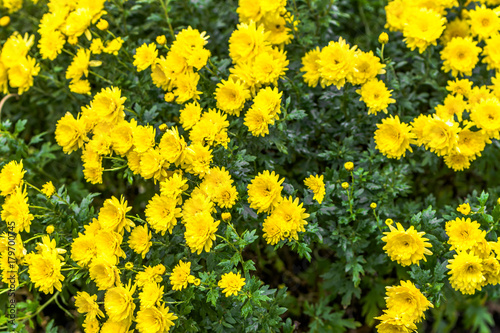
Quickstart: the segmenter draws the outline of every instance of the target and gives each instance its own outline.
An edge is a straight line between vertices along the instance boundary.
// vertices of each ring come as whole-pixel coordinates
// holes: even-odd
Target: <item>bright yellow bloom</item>
[[[106,314],[108,315],[110,320],[117,322],[132,318],[133,313],[136,306],[133,301],[133,295],[137,286],[129,284],[125,286],[120,286],[109,289],[106,293],[104,299],[104,306],[106,310]]]
[[[345,163],[344,166],[345,169],[350,172],[351,171],[353,171],[354,167],[354,166],[353,162],[348,161],[348,162]]]
[[[349,82],[355,85],[363,85],[369,81],[375,79],[377,75],[386,73],[385,69],[385,65],[380,63],[380,58],[374,55],[372,51],[368,52],[357,51],[355,54],[354,66],[354,70],[349,78]]]
[[[115,258],[99,257],[95,257],[92,261],[90,265],[89,272],[91,278],[96,284],[99,290],[107,290],[111,288],[116,284],[120,284],[120,274],[118,268],[114,264]]]
[[[162,280],[162,275],[163,275],[165,271],[165,267],[161,264],[154,266],[144,266],[144,271],[138,272],[136,276],[135,284],[140,288],[142,288],[146,283],[151,282],[155,282],[160,283]]]
[[[386,287],[387,292],[386,303],[389,311],[393,311],[399,313],[405,320],[415,322],[420,322],[422,318],[425,319],[424,313],[428,308],[433,306],[414,284],[410,281],[400,281],[400,285]]]
[[[124,102],[126,101],[126,97],[121,97],[121,90],[116,87],[112,87],[108,88],[103,88],[100,92],[95,95],[93,100],[91,104],[91,109],[101,121],[107,122],[111,124],[115,124],[124,119]]]
[[[104,31],[108,29],[109,25],[109,24],[106,20],[102,19],[100,19],[96,25],[96,26],[99,30]]]
[[[410,145],[415,142],[415,136],[411,131],[411,126],[400,121],[398,116],[393,117],[391,116],[382,120],[382,124],[377,124],[378,129],[375,132],[375,138],[376,147],[381,153],[390,158],[398,159],[405,156],[407,150],[412,152]]]
[[[388,90],[383,81],[375,79],[371,79],[362,85],[360,89],[356,90],[357,94],[361,95],[360,101],[364,101],[366,105],[369,109],[367,114],[372,114],[376,115],[380,110],[387,114],[387,109],[389,105],[397,102],[391,98],[391,94],[392,90]]]
[[[39,41],[38,46],[43,59],[54,60],[61,52],[63,48],[66,41],[63,34],[59,30],[54,30],[43,34],[41,39]]]
[[[193,144],[188,147],[188,153],[186,156],[185,163],[186,171],[201,178],[210,170],[210,165],[213,157],[212,152],[209,147],[198,144]]]
[[[43,194],[49,198],[55,193],[55,188],[51,181],[50,181],[46,183],[45,183],[42,188],[41,190]]]
[[[95,240],[94,235],[88,234],[81,234],[80,232],[78,237],[74,239],[71,245],[71,258],[76,261],[79,266],[84,267],[90,264],[91,260],[97,257],[97,248]]]
[[[240,23],[232,34],[229,40],[229,55],[235,63],[250,61],[254,59],[257,55],[262,53],[267,48],[269,44],[267,37],[269,33],[265,33],[263,24],[257,27],[256,23],[252,21],[248,24]]]
[[[451,245],[450,250],[463,251],[470,250],[478,242],[485,238],[487,232],[480,230],[480,225],[477,221],[473,221],[469,218],[458,218],[447,222],[445,228],[446,233],[449,238],[447,243]]]
[[[412,264],[417,264],[418,266],[420,260],[426,261],[425,255],[432,255],[431,251],[427,249],[433,247],[424,236],[426,232],[417,232],[412,225],[406,231],[400,223],[396,223],[397,229],[390,225],[390,232],[384,232],[385,236],[381,239],[387,244],[383,248],[387,253],[391,259],[391,260],[396,261],[403,266],[408,266]]]
[[[318,60],[319,60],[320,51],[319,47],[314,48],[316,49],[311,50],[305,54],[305,56],[301,58],[302,63],[302,67],[300,71],[305,72],[303,76],[304,80],[309,87],[316,87],[319,81],[320,77]]]
[[[403,36],[405,37],[404,41],[411,50],[418,48],[420,53],[423,53],[429,45],[436,45],[438,39],[444,31],[446,22],[446,18],[441,16],[441,15],[433,10],[425,8],[421,8],[419,9],[413,9],[411,14],[405,15],[406,22],[403,29]]]
[[[456,210],[464,215],[469,215],[470,211],[471,211],[471,207],[470,207],[469,203],[465,203],[460,205],[459,206]]]
[[[302,203],[299,204],[299,199],[295,197],[295,201],[291,196],[288,198],[283,198],[275,207],[271,215],[275,217],[279,217],[283,221],[285,230],[289,233],[283,237],[289,237],[293,239],[298,240],[298,232],[304,232],[305,230],[304,226],[308,224],[306,220],[310,215],[306,213]]]
[[[194,276],[190,274],[191,262],[184,263],[181,259],[178,264],[174,268],[171,274],[169,279],[172,286],[172,290],[181,290],[187,288],[188,283],[193,283],[195,278]]]
[[[474,294],[476,290],[481,290],[481,287],[486,279],[483,274],[482,260],[479,257],[465,251],[461,251],[454,255],[454,258],[448,261],[449,263],[446,267],[451,270],[447,273],[451,275],[449,279],[451,286],[456,290],[458,290],[464,294]]]
[[[387,33],[386,32],[382,32],[379,36],[378,38],[378,42],[383,45],[387,44],[389,40],[389,37]]]
[[[475,10],[468,11],[469,21],[471,27],[471,31],[473,35],[478,37],[479,40],[486,39],[491,36],[498,33],[500,29],[500,18],[498,14],[493,10],[483,5],[481,6],[476,6]]]
[[[67,112],[57,123],[55,133],[56,142],[63,148],[63,152],[68,154],[82,147],[85,141],[89,141],[86,135],[85,124],[81,118],[75,119],[71,113]]]
[[[499,71],[500,69],[500,54],[496,51],[500,49],[500,34],[495,34],[486,40],[486,45],[483,50],[483,55],[485,56],[482,60],[482,62],[487,64],[487,70],[493,69]]]
[[[67,69],[66,74],[66,79],[70,79],[79,80],[83,76],[88,77],[88,69],[90,61],[90,50],[82,48],[79,48],[76,54],[73,58],[72,62]]]
[[[470,36],[470,27],[468,21],[457,18],[452,21],[447,23],[445,30],[441,38],[443,45],[447,44],[454,38],[459,37],[464,38]]]
[[[169,332],[171,327],[174,326],[174,322],[178,317],[173,314],[174,313],[169,312],[169,308],[164,304],[158,307],[142,308],[137,314],[136,320],[137,324],[137,328],[140,333],[162,333]]]
[[[232,295],[236,296],[245,284],[245,278],[242,278],[240,272],[236,273],[230,272],[222,275],[220,281],[219,279],[218,285],[222,290],[226,297],[228,297]]]
[[[61,268],[63,264],[56,255],[48,253],[36,254],[32,253],[26,256],[26,262],[28,265],[28,272],[31,282],[33,282],[36,288],[39,288],[40,291],[46,294],[51,294],[54,292],[54,288],[62,292],[62,285],[61,281],[63,281],[64,277],[61,273]]]
[[[496,98],[490,98],[485,100],[481,101],[474,106],[470,115],[471,120],[475,123],[476,126],[484,130],[489,137],[499,139],[500,137],[500,101]]]
[[[240,80],[236,80],[233,78],[229,78],[227,81],[223,80],[217,86],[215,93],[215,98],[217,102],[217,107],[223,111],[231,115],[239,116],[240,112],[243,108],[246,100],[250,98],[250,93],[249,91]]]
[[[250,205],[250,208],[257,209],[257,213],[272,211],[274,207],[278,204],[281,199],[281,192],[283,188],[282,184],[284,179],[279,180],[279,175],[273,171],[270,173],[267,169],[263,172],[258,174],[251,182],[248,186],[248,201]]]
[[[38,75],[40,68],[35,59],[28,56],[24,57],[26,58],[21,58],[18,62],[8,69],[8,75],[9,83],[12,88],[18,88],[18,94],[21,95],[30,88],[33,84],[33,77]]]
[[[441,57],[444,62],[442,67],[443,71],[447,72],[451,71],[453,76],[462,75],[464,74],[470,76],[477,63],[479,60],[478,56],[481,51],[481,48],[477,46],[477,42],[473,41],[471,37],[456,37],[449,42],[441,52]]]
[[[8,16],[4,16],[0,18],[0,26],[4,27],[8,25],[10,22],[10,17]]]
[[[17,161],[13,160],[2,167],[0,174],[0,195],[7,196],[13,193],[15,189],[23,184],[23,177],[26,171],[23,169],[23,165],[22,160],[18,163]]]
[[[172,198],[167,196],[161,195],[156,194],[148,203],[145,213],[147,222],[155,232],[161,233],[163,236],[167,230],[171,235],[175,225],[177,225],[177,219],[182,216],[181,209],[176,207],[177,200],[172,200]]]
[[[1,219],[6,222],[9,227],[9,230],[18,233],[22,231],[30,232],[30,227],[34,217],[29,211],[28,199],[26,189],[18,186],[5,200],[2,206]]]
[[[160,286],[159,284],[154,281],[147,281],[142,287],[142,291],[139,295],[139,299],[141,304],[141,308],[146,308],[153,307],[159,305],[164,293],[164,286]]]
[[[104,317],[104,313],[99,309],[99,305],[97,303],[97,295],[91,295],[84,291],[79,291],[75,297],[75,305],[79,313],[86,314],[91,317],[99,316],[100,318]]]
[[[474,161],[475,156],[468,156],[463,154],[456,151],[453,151],[447,155],[444,156],[444,161],[447,166],[455,171],[464,171],[462,170],[467,169],[470,167],[470,163],[473,159]]]
[[[341,185],[342,188],[346,190],[349,188],[349,183],[345,182],[344,181]]]
[[[136,226],[132,231],[129,237],[128,242],[129,246],[132,250],[138,254],[141,254],[142,258],[144,259],[150,248],[152,244],[151,239],[151,234],[148,230],[147,226]]]
[[[467,98],[472,88],[472,82],[467,79],[461,79],[461,80],[457,78],[453,81],[449,81],[448,80],[446,89],[451,93],[455,95],[462,95]]]
[[[184,235],[187,244],[192,252],[196,252],[200,255],[203,250],[209,252],[216,238],[215,233],[220,222],[221,221],[215,221],[211,214],[205,211],[186,220],[185,224],[186,228]]]
[[[122,45],[124,42],[122,38],[121,37],[117,37],[117,38],[107,42],[105,48],[102,50],[106,53],[111,54],[118,55],[118,51],[121,49]]]
[[[378,317],[374,318],[382,322],[377,326],[377,333],[409,333],[413,332],[417,330],[417,326],[411,321],[400,315],[399,310],[392,309],[388,310],[384,310],[384,314]]]
[[[134,56],[134,60],[133,65],[137,67],[138,72],[142,71],[146,69],[155,63],[158,53],[155,42],[148,44],[144,44],[136,49],[136,53]]]
[[[122,195],[120,200],[113,196],[112,198],[105,200],[104,204],[99,213],[98,219],[101,226],[104,229],[117,232],[123,234],[124,229],[130,232],[130,227],[134,227],[134,223],[130,219],[126,218],[126,213],[130,211],[133,208],[127,206],[127,202]]]
[[[356,46],[351,48],[341,36],[337,42],[331,41],[327,46],[322,49],[317,62],[319,66],[319,71],[321,79],[321,85],[322,87],[334,85],[339,89],[343,87],[347,79],[353,73],[355,64],[355,54]]]
[[[304,185],[306,185],[313,193],[314,194],[313,199],[317,200],[319,204],[321,204],[325,195],[325,189],[324,176],[322,175],[320,176],[316,175],[314,176],[312,175],[310,176],[304,180]]]

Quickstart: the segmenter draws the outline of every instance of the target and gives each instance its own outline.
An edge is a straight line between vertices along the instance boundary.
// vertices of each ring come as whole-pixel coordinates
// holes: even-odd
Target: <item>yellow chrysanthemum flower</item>
[[[119,322],[128,319],[132,319],[133,312],[136,306],[133,301],[133,295],[135,291],[136,287],[129,282],[129,284],[125,286],[120,286],[109,289],[106,293],[104,297],[104,306],[107,314],[112,321]]]
[[[363,101],[369,109],[367,114],[372,114],[376,115],[380,110],[387,114],[387,109],[389,105],[397,102],[391,98],[391,94],[392,90],[388,90],[384,82],[380,80],[376,79],[371,79],[362,85],[360,89],[356,90],[357,94],[361,95],[360,101]]]
[[[457,211],[464,215],[469,215],[470,211],[471,213],[471,208],[468,202],[463,204],[459,205],[459,207],[457,207]]]
[[[397,262],[403,266],[408,266],[412,264],[416,264],[419,265],[419,261],[422,260],[426,261],[425,255],[432,255],[432,252],[428,248],[433,247],[424,236],[426,232],[417,232],[412,225],[406,231],[400,223],[396,223],[396,229],[391,224],[389,227],[391,232],[384,232],[385,236],[381,239],[387,244],[383,248],[392,260]]]
[[[116,87],[103,88],[100,92],[95,95],[93,100],[91,103],[91,109],[101,121],[104,121],[112,124],[116,124],[120,121],[123,120],[125,115],[123,111],[124,109],[124,102],[126,101],[126,97],[121,97],[121,90]]]
[[[9,68],[7,73],[10,86],[13,88],[18,88],[18,94],[20,95],[27,91],[33,84],[33,77],[38,75],[40,68],[35,59],[29,56],[25,56],[27,57],[21,59],[11,67]]]
[[[258,26],[253,21],[248,24],[240,23],[232,34],[229,40],[229,55],[235,63],[243,62],[253,60],[257,55],[262,53],[270,44],[267,40],[268,32],[266,33],[263,25]]]
[[[466,79],[458,79],[458,78],[453,81],[449,81],[448,80],[446,89],[452,94],[457,95],[462,95],[467,98],[472,88],[472,84],[473,84],[470,80]]]
[[[497,34],[500,29],[500,18],[498,14],[494,10],[482,5],[480,6],[476,6],[475,10],[468,11],[469,22],[471,27],[471,31],[473,35],[478,37],[479,40],[486,39],[495,34]]]
[[[144,266],[144,271],[142,271],[138,272],[136,276],[135,283],[139,288],[143,288],[146,283],[151,282],[155,282],[160,283],[162,280],[162,276],[166,270],[164,265],[160,264],[159,265],[153,266]]]
[[[278,204],[281,199],[281,192],[283,188],[282,184],[284,179],[279,180],[279,175],[273,171],[270,173],[267,169],[263,172],[258,174],[251,182],[248,186],[248,201],[250,205],[250,208],[256,209],[258,213],[271,211]]]
[[[188,147],[188,154],[186,155],[185,164],[186,171],[201,178],[210,170],[210,164],[212,161],[213,156],[210,148],[206,146],[199,144],[193,144]]]
[[[381,321],[376,327],[378,333],[411,333],[417,330],[417,326],[411,321],[400,315],[398,310],[390,309],[392,310],[384,310],[384,314],[380,316],[374,318]]]
[[[75,119],[71,113],[67,112],[56,124],[55,137],[57,144],[63,148],[63,152],[68,154],[75,150],[81,148],[88,139],[86,135],[86,131],[84,122],[81,118]]]
[[[382,120],[382,124],[377,124],[378,129],[375,132],[374,140],[376,144],[376,148],[383,154],[388,157],[398,159],[405,155],[407,150],[412,152],[410,145],[415,142],[415,136],[411,131],[411,126],[400,121],[398,116],[393,117],[391,116]]]
[[[477,103],[472,110],[470,117],[477,127],[484,130],[489,137],[499,139],[500,137],[500,101],[496,98],[490,98]]]
[[[120,199],[120,200],[113,196],[112,198],[105,200],[104,204],[100,211],[98,216],[98,220],[100,224],[102,229],[113,231],[123,234],[124,229],[130,232],[130,227],[136,226],[130,219],[126,218],[126,213],[130,211],[132,207],[127,206],[127,202],[123,196]]]
[[[53,30],[43,34],[41,39],[39,41],[38,46],[40,50],[40,54],[42,55],[42,59],[46,59],[53,60],[60,54],[63,48],[66,41],[63,34],[57,30]]]
[[[133,65],[137,67],[138,72],[142,71],[146,69],[155,63],[158,53],[155,43],[150,43],[149,45],[145,43],[136,49],[136,53],[134,56],[134,60]]]
[[[75,297],[75,305],[79,313],[86,314],[90,317],[96,317],[94,316],[104,317],[104,313],[99,309],[99,305],[97,303],[97,295],[91,295],[84,291],[79,291]]]
[[[52,182],[50,181],[43,185],[41,190],[44,195],[49,198],[55,193],[55,188]]]
[[[449,238],[447,243],[451,245],[450,250],[463,251],[472,249],[475,244],[485,238],[486,232],[480,229],[480,225],[477,221],[473,221],[469,218],[458,218],[447,222],[445,228],[446,233]]]
[[[185,105],[183,109],[180,110],[180,120],[179,120],[184,129],[187,130],[191,129],[200,119],[201,117],[202,110],[200,106],[197,102],[193,102]]]
[[[178,264],[173,269],[169,279],[172,286],[172,290],[181,290],[187,288],[188,283],[193,283],[196,277],[190,274],[191,262],[183,262],[181,259]]]
[[[319,60],[317,60],[319,67],[319,71],[321,79],[321,86],[324,87],[334,85],[339,89],[343,87],[347,78],[351,76],[354,70],[355,62],[355,54],[356,46],[351,48],[341,36],[337,42],[331,41],[327,46],[322,49],[319,55]]]
[[[215,93],[215,98],[217,102],[217,107],[223,111],[231,115],[239,116],[240,112],[243,108],[246,100],[250,98],[250,92],[241,81],[230,77],[227,81],[223,80],[217,86]]]
[[[142,308],[137,314],[136,320],[137,324],[137,328],[140,333],[148,333],[169,332],[171,327],[174,326],[174,322],[178,317],[173,314],[174,313],[169,312],[169,308],[164,304],[158,307]]]
[[[89,269],[89,273],[91,278],[96,284],[99,290],[107,290],[111,288],[116,284],[120,283],[120,274],[118,269],[115,265],[115,259],[106,257],[97,257],[92,260]]]
[[[299,203],[299,199],[295,197],[295,201],[291,196],[287,198],[284,198],[276,205],[274,211],[273,209],[272,215],[278,217],[283,220],[285,230],[289,232],[289,235],[285,235],[285,237],[289,237],[298,240],[298,232],[304,232],[305,230],[304,226],[308,224],[306,220],[309,216],[309,214],[305,212],[305,208],[302,208],[303,204]]]
[[[449,42],[441,52],[441,57],[444,62],[442,68],[446,73],[451,71],[454,78],[458,75],[472,75],[472,71],[479,60],[479,53],[481,52],[481,48],[477,46],[477,42],[473,41],[471,37],[456,37]]]
[[[302,67],[299,71],[304,72],[303,78],[306,83],[309,87],[316,87],[319,81],[320,77],[318,60],[319,60],[320,51],[319,47],[314,48],[316,49],[311,50],[305,54],[305,56],[301,58],[302,63]]]
[[[215,221],[211,214],[205,211],[186,220],[185,224],[186,230],[184,235],[186,243],[192,252],[197,252],[199,255],[204,250],[209,253],[216,238],[215,233],[220,222],[221,221]]]
[[[461,251],[454,255],[454,258],[449,260],[449,264],[446,267],[451,270],[447,273],[451,275],[449,279],[451,286],[456,290],[458,290],[464,294],[474,294],[476,290],[481,290],[481,287],[486,279],[483,274],[482,260],[479,257],[465,251]]]
[[[487,64],[487,70],[493,69],[499,72],[500,68],[500,55],[498,51],[500,48],[500,34],[493,34],[489,39],[486,40],[486,44],[483,50],[483,55],[485,56],[482,60],[482,62]]]
[[[177,224],[177,219],[182,216],[181,209],[176,207],[177,200],[172,200],[172,198],[167,196],[157,194],[149,201],[145,211],[146,216],[146,220],[153,230],[164,235],[167,231],[171,234],[174,228]]]
[[[14,160],[4,165],[0,172],[0,195],[7,196],[13,193],[17,187],[20,187],[23,183],[23,177],[26,171],[23,168],[23,164],[22,159],[19,163]]]
[[[457,151],[453,151],[448,154],[444,156],[444,161],[447,166],[455,171],[463,171],[464,169],[468,169],[470,166],[471,161],[475,160],[475,156],[468,156]]]
[[[423,53],[429,45],[436,45],[438,39],[444,31],[446,22],[446,18],[433,10],[425,8],[421,8],[412,10],[412,13],[405,16],[406,21],[403,30],[404,41],[411,50],[418,48],[420,53]]]
[[[236,296],[241,289],[242,289],[245,284],[245,278],[242,278],[240,272],[236,273],[230,272],[222,275],[220,281],[219,279],[218,285],[222,290],[226,297],[228,297],[232,295]]]
[[[85,267],[90,264],[90,263],[97,255],[97,248],[95,240],[94,235],[88,234],[90,235],[79,233],[78,237],[74,239],[71,245],[71,258],[81,267]]]
[[[147,226],[136,226],[132,231],[129,237],[128,242],[130,248],[136,253],[141,255],[143,259],[148,252],[152,244],[151,239],[151,234],[148,230]]]
[[[454,21],[448,22],[441,38],[441,42],[446,45],[454,38],[458,37],[465,38],[470,35],[470,27],[468,22],[457,17]]]
[[[146,281],[142,287],[142,291],[139,295],[141,309],[146,308],[153,307],[159,305],[164,293],[164,286],[160,286],[156,281]]]
[[[355,85],[363,85],[369,81],[375,78],[377,75],[386,73],[385,69],[385,65],[380,63],[380,58],[374,55],[372,51],[366,52],[360,51],[355,52],[354,70],[349,78],[349,82]]]
[[[36,254],[31,253],[26,256],[26,262],[28,265],[28,272],[31,282],[33,282],[36,288],[39,288],[40,291],[46,294],[51,294],[54,292],[54,288],[62,292],[62,285],[61,281],[63,281],[64,277],[61,273],[61,268],[63,264],[56,255],[48,253]]]
[[[424,313],[428,308],[433,306],[414,284],[410,281],[400,281],[400,285],[386,287],[386,303],[389,311],[394,310],[394,312],[398,312],[400,316],[404,318],[404,320],[415,322],[420,322],[422,318],[425,319]]]
[[[9,226],[9,230],[18,233],[22,231],[30,232],[30,227],[34,217],[29,210],[28,199],[26,189],[19,186],[5,199],[3,206],[2,204],[1,219]]]
[[[306,185],[313,193],[314,194],[313,199],[319,201],[317,202],[321,204],[325,195],[325,188],[324,177],[322,174],[321,176],[315,175],[316,176],[312,175],[310,176],[304,180],[304,185]]]

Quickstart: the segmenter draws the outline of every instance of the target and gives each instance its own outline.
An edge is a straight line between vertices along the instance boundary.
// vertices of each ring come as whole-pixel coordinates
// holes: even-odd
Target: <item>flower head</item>
[[[412,264],[419,264],[420,259],[426,261],[425,255],[432,255],[432,252],[426,248],[433,247],[424,236],[426,232],[417,232],[412,225],[408,230],[405,230],[400,223],[396,223],[397,229],[390,225],[390,232],[384,232],[385,236],[381,239],[387,244],[383,248],[394,262],[396,261],[403,266],[408,266]]]
[[[171,327],[174,326],[174,322],[172,322],[178,318],[173,313],[169,312],[169,308],[164,304],[157,307],[142,308],[138,311],[137,316],[135,320],[137,323],[137,330],[141,333],[162,333],[169,332]]]
[[[412,151],[410,144],[415,142],[415,136],[411,131],[411,126],[400,121],[398,116],[393,117],[391,116],[382,120],[382,124],[377,124],[378,129],[375,132],[375,141],[377,149],[379,149],[381,153],[390,158],[399,158],[405,155],[407,150]]]
[[[450,250],[463,251],[470,250],[478,242],[485,238],[487,232],[480,230],[480,225],[477,221],[473,221],[469,218],[457,218],[454,220],[448,221],[445,227],[446,233],[449,238],[447,243],[451,245]]]
[[[257,213],[271,211],[281,198],[282,184],[284,179],[279,180],[279,175],[274,173],[274,171],[270,172],[267,170],[258,174],[251,182],[248,186],[248,200],[250,204],[250,208],[257,209]]]
[[[17,187],[21,186],[23,182],[23,177],[26,171],[23,169],[23,165],[22,161],[18,162],[14,160],[4,165],[0,172],[0,195],[5,196],[9,195],[13,193]]]
[[[451,275],[449,279],[452,287],[456,290],[458,290],[464,294],[474,294],[476,290],[481,290],[481,287],[486,279],[483,274],[482,260],[479,257],[465,251],[461,251],[454,255],[454,258],[449,260],[449,263],[446,267],[451,270],[447,273]]]
[[[310,176],[304,180],[304,184],[314,193],[313,199],[318,200],[316,201],[321,204],[325,195],[325,188],[324,177],[322,174],[321,176],[315,175],[316,176],[312,175]],[[353,163],[351,162],[347,162],[351,164]]]
[[[126,218],[126,213],[130,211],[133,208],[127,206],[127,202],[122,195],[120,200],[113,196],[111,199],[107,199],[104,204],[99,213],[98,219],[101,226],[104,229],[115,231],[122,234],[124,229],[130,232],[130,227],[135,225],[130,219]]]
[[[132,317],[134,310],[136,306],[133,301],[133,295],[135,291],[136,287],[130,283],[126,286],[120,286],[109,289],[106,293],[104,299],[104,306],[106,310],[106,314],[109,316],[110,320],[118,322]]]
[[[406,320],[414,322],[420,322],[423,317],[425,319],[424,313],[428,308],[433,306],[414,284],[410,281],[400,281],[400,286],[394,286],[386,287],[387,291],[386,303],[389,311],[393,310],[398,313]]]
[[[237,294],[242,288],[245,284],[245,278],[242,278],[240,272],[236,274],[232,272],[228,272],[230,273],[223,274],[220,279],[218,283],[218,286],[223,289],[223,293],[224,293],[226,297],[228,297],[232,295],[237,295]]]
[[[142,71],[146,69],[155,63],[158,53],[155,42],[148,44],[144,44],[140,46],[140,47],[136,49],[136,53],[134,56],[134,60],[133,64],[137,67],[138,72]]]
[[[173,290],[181,290],[188,287],[188,283],[193,283],[195,278],[194,276],[190,274],[191,262],[184,263],[181,259],[178,264],[174,268],[170,276],[170,281]]]

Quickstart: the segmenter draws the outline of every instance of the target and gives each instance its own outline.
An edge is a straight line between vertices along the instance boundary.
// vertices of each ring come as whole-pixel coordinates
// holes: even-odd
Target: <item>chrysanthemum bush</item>
[[[500,246],[497,235],[500,228],[499,138],[500,124],[499,80],[500,14],[498,1],[334,1],[86,1],[4,1],[0,1],[0,118],[0,202],[1,206],[0,263],[2,281],[0,329],[7,331],[88,332],[304,331],[321,332],[367,331],[396,332],[464,330],[486,332],[500,319],[494,302],[500,297]]]

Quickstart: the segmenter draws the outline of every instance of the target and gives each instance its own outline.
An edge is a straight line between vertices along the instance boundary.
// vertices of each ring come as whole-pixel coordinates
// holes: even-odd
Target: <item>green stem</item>
[[[98,74],[93,71],[90,71],[89,69],[89,73],[95,76],[108,83],[112,85],[113,83],[113,82],[105,78]]]
[[[163,1],[164,0],[159,0],[160,3],[164,11],[164,12],[169,29],[171,35],[173,39],[175,39],[175,35],[174,31],[170,22],[170,19],[168,13],[168,4],[169,0]]]
[[[46,307],[59,295],[59,291],[57,291],[48,301],[38,308],[38,310],[33,314],[22,317],[17,319],[17,321],[24,321],[33,317],[37,315]]]

